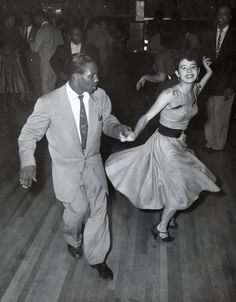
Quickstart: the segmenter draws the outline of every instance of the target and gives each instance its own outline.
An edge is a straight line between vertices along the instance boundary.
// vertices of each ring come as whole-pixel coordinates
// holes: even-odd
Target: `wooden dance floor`
[[[68,253],[62,232],[62,206],[55,198],[52,186],[50,166],[46,140],[39,142],[37,151],[38,181],[28,192],[19,186],[19,165],[17,139],[21,128],[32,109],[32,104],[21,105],[17,111],[13,110],[6,114],[0,112],[0,184],[0,302],[7,302],[210,302],[236,302],[236,141],[235,137],[236,121],[231,122],[229,142],[225,150],[215,153],[207,153],[203,148],[203,135],[200,118],[189,131],[189,142],[199,158],[206,164],[219,179],[222,190],[220,194],[204,193],[196,204],[186,211],[180,212],[177,218],[179,226],[178,230],[171,230],[171,234],[175,236],[175,241],[168,243],[160,242],[152,237],[150,229],[159,218],[159,211],[142,211],[133,207],[126,198],[111,188],[108,207],[112,240],[112,246],[107,262],[114,272],[114,281],[105,281],[100,279],[97,272],[91,268],[84,258],[76,260]],[[131,80],[127,77],[121,77],[108,91],[114,104],[114,109],[121,122],[132,125],[150,104],[143,92],[135,93],[135,79]],[[130,146],[111,139],[103,139],[103,157],[116,150]]]

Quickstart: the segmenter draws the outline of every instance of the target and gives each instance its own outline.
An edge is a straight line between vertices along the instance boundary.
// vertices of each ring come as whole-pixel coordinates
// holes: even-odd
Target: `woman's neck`
[[[187,95],[192,93],[193,89],[195,83],[181,83],[177,84],[178,89],[182,92],[182,93]]]

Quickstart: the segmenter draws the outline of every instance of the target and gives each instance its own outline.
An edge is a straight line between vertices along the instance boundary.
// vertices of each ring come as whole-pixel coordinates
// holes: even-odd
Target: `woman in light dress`
[[[195,156],[193,152],[186,144],[186,137],[185,132],[192,117],[196,115],[198,111],[197,102],[197,97],[205,85],[212,74],[210,59],[203,57],[202,62],[206,72],[200,82],[196,82],[200,71],[198,63],[199,59],[195,52],[188,50],[181,53],[175,60],[175,64],[176,74],[179,80],[178,84],[163,91],[149,110],[138,121],[134,131],[127,137],[121,137],[121,141],[134,141],[150,120],[160,113],[160,122],[158,127],[154,134],[149,138],[145,144],[112,154],[106,162],[106,171],[109,178],[115,188],[126,196],[137,207],[141,209],[163,209],[160,222],[153,226],[151,230],[155,239],[158,237],[163,241],[171,241],[175,238],[168,234],[168,227],[177,210],[182,210],[188,208],[192,203],[198,199],[200,192],[205,191],[217,192],[221,189],[215,184],[216,179],[209,169]]]

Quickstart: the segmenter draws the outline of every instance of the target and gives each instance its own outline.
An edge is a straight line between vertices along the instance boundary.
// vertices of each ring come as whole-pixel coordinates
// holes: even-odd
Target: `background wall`
[[[93,15],[135,15],[135,6],[136,0],[0,0],[1,11],[8,8],[19,14],[24,11],[33,6],[36,7],[40,7],[49,4],[62,7],[66,10],[73,9],[73,10],[78,9],[82,14],[90,10],[92,11]],[[182,17],[187,18],[206,18],[214,12],[214,9],[218,2],[223,0],[145,0],[145,17],[152,17],[156,9],[161,9],[164,13],[165,17],[169,17],[173,11],[177,11],[181,13]],[[236,4],[236,0],[228,0],[235,9]]]

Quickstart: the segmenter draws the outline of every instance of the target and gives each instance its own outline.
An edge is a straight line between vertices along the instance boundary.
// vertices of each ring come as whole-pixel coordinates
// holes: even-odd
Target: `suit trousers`
[[[110,247],[110,237],[107,212],[107,198],[105,190],[101,185],[99,181],[90,170],[84,170],[83,177],[84,184],[78,188],[78,191],[76,199],[72,204],[67,203],[63,203],[64,207],[63,219],[64,221],[64,237],[69,244],[75,247],[80,246],[83,242],[83,248],[85,256],[89,264],[92,265],[103,262]],[[83,236],[81,235],[83,230]]]
[[[223,150],[225,146],[227,141],[229,124],[231,111],[234,95],[229,99],[224,101],[224,96],[210,96],[208,100],[206,105],[207,115],[207,120],[204,126],[205,137],[206,141],[206,146],[215,150]]]

